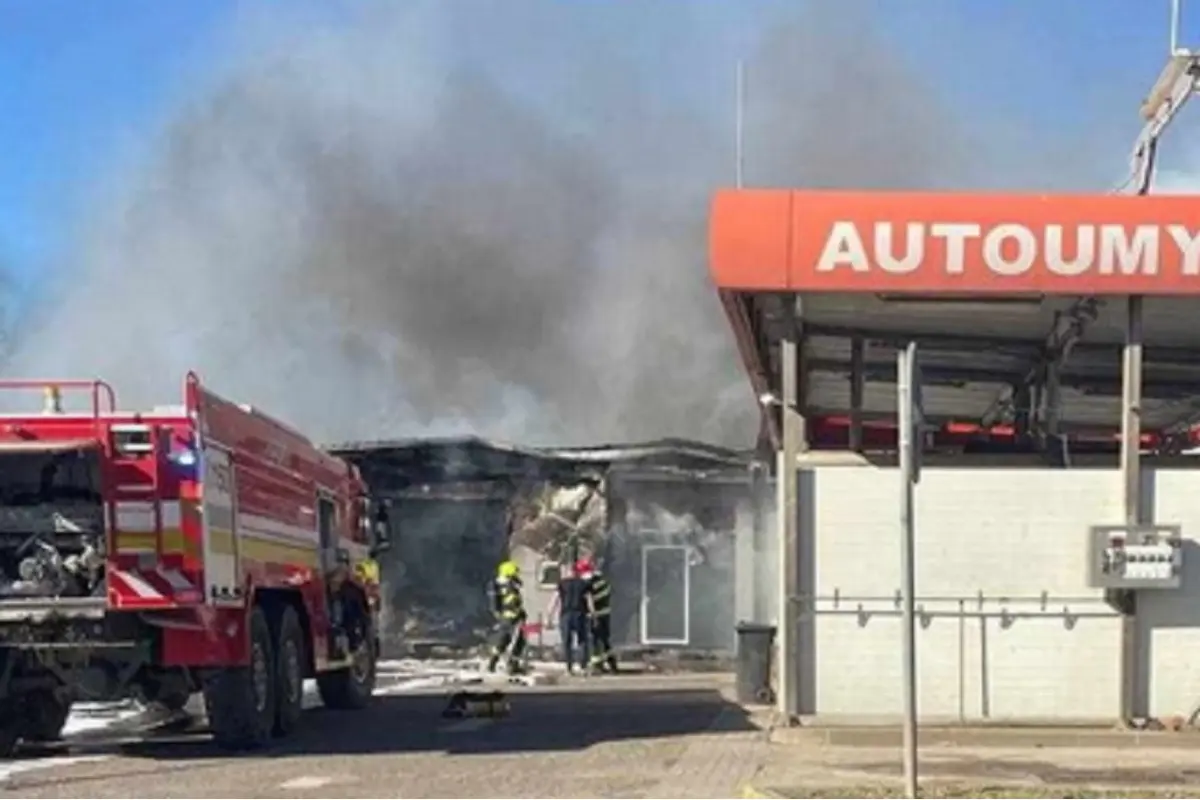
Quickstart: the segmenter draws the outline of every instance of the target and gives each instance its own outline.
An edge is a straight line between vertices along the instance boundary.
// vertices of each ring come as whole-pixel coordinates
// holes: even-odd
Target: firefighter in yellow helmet
[[[521,672],[521,657],[526,645],[524,627],[527,617],[523,595],[523,586],[518,565],[509,559],[499,565],[496,576],[491,583],[492,606],[496,624],[492,651],[488,666],[488,672],[495,672],[500,659],[507,654],[507,666],[509,675]]]

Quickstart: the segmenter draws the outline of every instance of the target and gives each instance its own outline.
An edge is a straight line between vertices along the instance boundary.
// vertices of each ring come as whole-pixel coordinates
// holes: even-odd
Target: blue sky
[[[269,15],[281,2],[234,0],[5,0],[0,5],[0,194],[0,259],[24,284],[35,285],[50,269],[61,268],[83,204],[127,159],[137,155],[164,112],[221,60],[248,11]],[[899,53],[925,71],[949,103],[969,107],[1004,125],[1014,125],[1028,141],[1087,139],[1116,181],[1122,174],[1126,152],[1137,129],[1136,105],[1165,61],[1168,0],[838,0],[869,5],[880,32],[894,42]],[[569,71],[580,40],[592,47],[617,49],[649,90],[716,114],[730,103],[733,63],[749,52],[760,33],[793,13],[795,0],[626,0],[461,0],[478,10],[466,21],[458,17],[447,40],[473,52],[534,95],[552,88],[556,76]],[[1165,158],[1180,163],[1189,156],[1180,131],[1174,131]],[[1185,17],[1185,36],[1200,45],[1200,9]],[[327,14],[351,13],[358,2],[339,2]],[[1200,118],[1200,102],[1190,111]]]

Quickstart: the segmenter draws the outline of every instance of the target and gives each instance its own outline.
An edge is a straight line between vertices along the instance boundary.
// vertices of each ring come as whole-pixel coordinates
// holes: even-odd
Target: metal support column
[[[1122,363],[1122,382],[1120,467],[1123,489],[1125,523],[1132,525],[1142,522],[1140,452],[1141,430],[1143,331],[1143,297],[1131,295],[1127,302],[1126,332]],[[1137,618],[1137,598],[1135,592],[1123,592],[1117,604],[1122,614],[1121,658],[1121,719],[1127,722],[1144,716],[1139,693],[1139,642]]]
[[[1142,521],[1140,515],[1140,491],[1141,487],[1140,460],[1143,336],[1143,298],[1139,296],[1128,297],[1125,343],[1123,350],[1122,399],[1122,434],[1120,456],[1120,465],[1124,489],[1124,507],[1127,524],[1136,524]]]
[[[769,621],[768,597],[762,589],[770,584],[771,577],[762,555],[768,552],[769,540],[766,528],[765,512],[770,498],[766,490],[767,480],[765,465],[759,461],[755,461],[750,468],[750,488],[752,500],[752,558],[753,568],[751,572],[753,580],[752,604],[751,613],[753,622],[762,623]]]
[[[1012,385],[1012,398],[1014,413],[1014,423],[1016,436],[1022,442],[1028,441],[1032,431],[1034,414],[1032,409],[1034,393],[1033,387],[1024,381]]]
[[[915,486],[919,479],[923,448],[924,424],[921,371],[919,365],[917,344],[912,343],[898,353],[897,364],[898,436],[901,485],[901,550],[902,682],[904,715],[903,726],[903,765],[906,792],[904,797],[919,798],[918,767],[918,687],[916,641],[915,586]]]
[[[1041,397],[1043,404],[1041,420],[1042,432],[1046,437],[1059,437],[1061,429],[1062,389],[1060,375],[1060,365],[1058,361],[1053,361],[1045,365],[1045,379]]]
[[[865,381],[864,369],[865,353],[865,342],[861,336],[855,336],[851,339],[850,386],[850,409],[849,450],[860,454],[864,449],[863,438],[863,412]]]
[[[780,348],[781,378],[782,448],[778,473],[779,513],[779,624],[777,634],[779,645],[779,675],[778,710],[785,720],[790,720],[799,714],[799,672],[800,656],[798,647],[799,591],[799,512],[798,459],[807,442],[802,406],[801,377],[803,369],[801,362],[803,345],[801,327],[796,309],[797,300],[788,303],[790,322]]]

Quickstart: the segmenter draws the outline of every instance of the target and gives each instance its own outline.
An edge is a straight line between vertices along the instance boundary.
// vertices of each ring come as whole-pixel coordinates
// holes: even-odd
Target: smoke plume
[[[674,435],[742,446],[752,444],[759,417],[705,268],[707,194],[730,161],[730,126],[684,114],[648,96],[618,68],[583,70],[603,114],[578,131],[538,109],[478,63],[421,42],[409,18],[370,13],[255,40],[170,111],[145,158],[91,211],[77,250],[78,264],[24,331],[8,373],[103,375],[117,384],[126,405],[172,402],[182,372],[194,368],[219,392],[259,405],[325,441],[469,432],[532,443],[631,440]],[[847,186],[929,186],[962,178],[967,142],[929,88],[864,40],[864,29],[816,2],[804,22],[769,35],[750,66],[756,82],[749,132],[756,181]]]

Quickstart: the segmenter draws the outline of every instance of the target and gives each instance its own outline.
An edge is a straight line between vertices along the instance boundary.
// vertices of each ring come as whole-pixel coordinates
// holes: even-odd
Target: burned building
[[[424,645],[467,647],[480,644],[491,621],[485,588],[497,562],[509,556],[523,565],[531,621],[546,623],[559,565],[586,554],[598,562],[613,581],[613,644],[624,649],[676,649],[722,652],[732,649],[736,618],[753,616],[751,593],[765,576],[760,538],[763,492],[754,479],[757,470],[748,454],[681,440],[582,448],[524,448],[473,438],[347,443],[329,449],[357,463],[378,494],[392,502],[397,538],[381,565],[385,596],[383,643],[388,654],[399,654]],[[545,623],[533,644],[556,646],[559,633]]]

